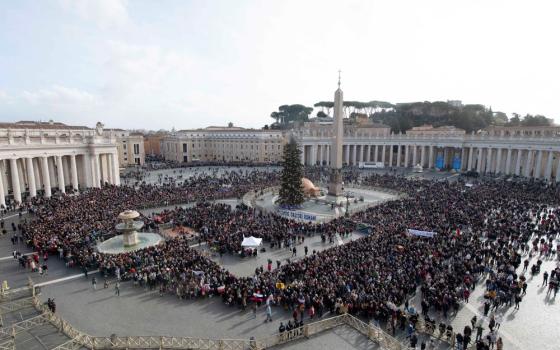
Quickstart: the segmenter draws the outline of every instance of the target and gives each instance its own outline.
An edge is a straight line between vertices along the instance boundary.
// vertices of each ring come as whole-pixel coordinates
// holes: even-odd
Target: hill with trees
[[[344,101],[344,111],[346,117],[350,118],[360,115],[367,115],[372,121],[390,126],[394,133],[404,132],[416,126],[430,124],[435,127],[444,126],[453,126],[463,129],[468,133],[482,129],[492,125],[517,126],[542,126],[553,125],[553,120],[542,115],[534,115],[528,114],[524,116],[514,113],[510,119],[504,112],[495,112],[481,104],[468,104],[464,105],[456,101],[450,102],[438,101],[432,102],[426,101],[422,102],[402,103],[393,104],[389,102],[372,100],[368,102],[352,101]],[[287,127],[295,121],[308,121],[313,108],[297,104],[280,106],[278,112],[272,112],[271,117],[275,119],[277,127]],[[317,117],[323,117],[332,116],[331,112],[335,104],[330,101],[321,101],[314,104]]]

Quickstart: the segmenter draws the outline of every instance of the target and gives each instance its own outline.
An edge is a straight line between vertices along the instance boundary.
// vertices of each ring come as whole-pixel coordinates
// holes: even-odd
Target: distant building
[[[451,106],[456,107],[458,108],[463,106],[462,101],[460,100],[447,100],[447,103]]]
[[[503,136],[518,137],[522,136],[529,137],[560,137],[560,126],[490,126],[480,132],[482,134],[492,136]]]
[[[7,199],[13,202],[20,203],[27,198],[31,198],[40,195],[48,198],[55,189],[61,192],[77,191],[89,187],[99,187],[105,183],[119,185],[120,181],[116,139],[110,135],[105,134],[102,123],[97,123],[95,129],[83,126],[72,126],[57,122],[44,122],[22,121],[13,123],[0,123],[0,207],[7,205]]]
[[[148,134],[144,135],[144,144],[145,154],[148,156],[162,156],[161,148],[161,144],[164,138],[169,133],[163,133],[157,132],[159,133]]]
[[[230,122],[229,126],[211,126],[203,129],[181,130],[166,136],[162,140],[162,154],[166,160],[186,163],[196,161],[218,161],[229,162],[248,161],[262,163],[275,163],[282,160],[283,146],[286,141],[283,130],[269,130],[247,129],[233,126]]]
[[[142,133],[132,132],[121,129],[107,129],[103,132],[109,136],[116,138],[118,153],[118,158],[120,167],[137,166],[144,166],[145,160],[144,136]]]
[[[406,135],[415,136],[431,136],[435,137],[456,136],[462,136],[466,134],[465,130],[457,128],[454,126],[445,126],[435,127],[435,128],[431,125],[421,125],[423,126],[414,127],[411,129],[406,131]]]

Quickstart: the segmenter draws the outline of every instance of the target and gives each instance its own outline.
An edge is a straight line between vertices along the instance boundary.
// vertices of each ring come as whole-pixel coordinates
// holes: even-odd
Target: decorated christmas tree
[[[304,201],[304,196],[302,183],[303,173],[303,166],[300,160],[301,151],[298,146],[295,140],[292,138],[289,143],[284,146],[283,154],[281,184],[279,195],[278,203],[283,207],[291,208],[300,206]]]

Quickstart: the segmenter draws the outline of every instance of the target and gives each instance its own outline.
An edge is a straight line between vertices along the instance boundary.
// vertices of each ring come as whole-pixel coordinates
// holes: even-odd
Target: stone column
[[[64,175],[64,181],[65,185],[70,185],[72,181],[71,176],[71,171],[70,167],[69,160],[68,156],[62,156],[63,169]]]
[[[7,173],[7,169],[9,161],[7,160],[0,160],[0,169],[2,170],[2,174],[1,175],[3,178],[4,189],[4,193],[7,194],[9,193],[9,183],[11,182]]]
[[[413,145],[411,146],[412,148],[412,155],[413,163],[412,165],[413,167],[417,165],[417,145]]]
[[[530,177],[531,173],[532,162],[532,158],[533,154],[532,155],[532,150],[527,150],[527,154],[525,172],[525,177]]]
[[[552,176],[552,166],[554,158],[553,153],[553,151],[548,151],[548,155],[545,172],[543,178],[547,180],[548,181],[550,181]]]
[[[54,158],[52,157],[48,157],[47,160],[48,164],[49,176],[51,188],[57,186],[57,184],[55,170]]]
[[[429,161],[428,168],[431,169],[434,167],[434,147],[435,146],[431,145],[429,147]]]
[[[447,147],[443,147],[443,168],[446,169],[449,167],[448,159],[449,157],[449,149]]]
[[[469,151],[468,162],[467,170],[471,171],[473,168],[473,163],[474,151],[474,147],[470,147]]]
[[[426,146],[422,145],[421,146],[421,152],[420,161],[422,168],[424,168],[426,163]]]
[[[541,150],[539,150],[537,156],[536,166],[534,174],[534,178],[539,178],[541,177],[542,165],[543,151]]]
[[[487,150],[486,167],[484,172],[486,173],[490,173],[491,172],[492,160],[492,148],[488,148]]]
[[[119,186],[120,186],[120,176],[118,159],[117,154],[113,153],[111,153],[110,156],[110,162],[112,163],[112,167],[111,167],[113,170],[114,171],[113,176],[114,185]]]
[[[4,186],[4,182],[3,175],[4,174],[0,174],[0,208],[5,208],[6,206],[5,195]],[[3,166],[0,165],[0,171],[3,173]],[[2,162],[1,159],[0,162]]]
[[[83,178],[85,182],[85,187],[92,187],[93,185],[93,179],[92,162],[91,158],[89,154],[83,154],[82,157],[82,163],[81,161],[82,168]],[[303,158],[303,151],[300,156]]]
[[[496,165],[495,169],[495,173],[497,174],[501,173],[501,166],[502,150],[503,149],[499,148],[495,150],[497,151],[497,154]]]
[[[20,183],[19,173],[18,172],[17,159],[10,159],[11,181],[12,179],[12,190],[14,197],[14,198],[17,203],[21,203],[22,201]]]
[[[378,162],[378,145],[375,145],[374,152],[374,162]]]
[[[404,145],[405,149],[405,158],[403,167],[407,168],[409,164],[409,145],[404,144],[406,145]]]
[[[44,188],[44,195],[47,199],[51,197],[51,184],[49,166],[48,161],[48,157],[44,155],[41,159],[42,165],[41,163],[42,177]]]
[[[395,146],[391,145],[389,147],[389,159],[388,166],[391,167],[392,167],[393,157],[393,147]]]
[[[350,164],[350,145],[348,144],[346,145],[345,154],[345,161],[348,167]]]
[[[461,163],[460,170],[466,169],[467,167],[467,155],[468,149],[464,147],[461,147]]]
[[[385,166],[385,159],[386,147],[384,144],[382,147],[381,161]]]
[[[100,187],[101,179],[100,168],[99,159],[99,155],[97,154],[93,154],[91,158],[92,158],[92,171],[94,183],[93,181],[93,187],[98,188]]]
[[[40,173],[39,162],[39,158],[32,158],[32,160],[34,175],[35,185],[36,189],[41,189],[42,187],[42,182]]]
[[[76,156],[74,155],[70,155],[70,162],[71,176],[71,180],[73,188],[73,189],[77,191],[79,187],[78,181],[78,177],[76,160]]]
[[[366,145],[366,157],[365,161],[367,162],[371,162],[371,145]]]
[[[65,193],[64,170],[63,172],[63,169],[62,156],[58,155],[59,156],[56,156],[57,167],[58,185],[59,190],[63,193]]]
[[[107,175],[106,181],[110,184],[114,184],[113,171],[113,164],[111,160],[111,154],[106,154],[104,155],[105,161],[104,167],[106,167],[106,177]]]
[[[504,173],[508,175],[511,174],[511,165],[512,149],[510,148],[508,148],[506,158],[506,162],[505,169]]]
[[[353,163],[352,163],[355,167],[357,164],[357,146],[355,143],[353,146],[353,154],[352,159],[353,157]]]
[[[560,181],[560,160],[558,160],[558,163],[556,173],[556,182],[559,183]],[[557,156],[560,157],[560,154]]]
[[[401,149],[402,147],[399,143],[397,146],[397,152],[396,167],[400,167],[401,165]]]
[[[30,195],[32,197],[36,197],[37,194],[36,189],[35,173],[34,171],[33,160],[31,157],[27,157],[29,158],[26,158],[26,167],[27,171],[28,183]]]
[[[317,164],[317,156],[318,146],[316,145],[312,145],[311,148],[311,165],[313,165],[313,166]]]
[[[16,162],[18,169],[19,180],[20,186],[20,190],[21,192],[25,192],[25,184],[27,183],[26,178],[24,163],[24,158],[18,158]]]
[[[480,146],[478,150],[477,165],[477,172],[480,173],[482,172],[483,153],[483,148],[481,147]]]
[[[518,176],[519,174],[520,176],[521,159],[522,155],[522,151],[521,149],[517,149],[516,152],[516,161],[514,170],[514,174]]]

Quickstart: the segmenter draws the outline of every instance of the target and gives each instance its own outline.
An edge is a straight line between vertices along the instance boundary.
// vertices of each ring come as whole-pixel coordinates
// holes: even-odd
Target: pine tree
[[[295,140],[292,138],[289,143],[284,146],[283,154],[281,184],[278,202],[282,207],[299,207],[304,201],[304,195],[302,183],[303,173],[303,166],[300,160],[301,151],[298,146]]]

